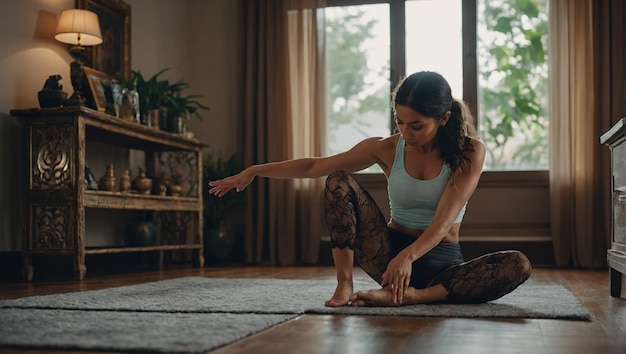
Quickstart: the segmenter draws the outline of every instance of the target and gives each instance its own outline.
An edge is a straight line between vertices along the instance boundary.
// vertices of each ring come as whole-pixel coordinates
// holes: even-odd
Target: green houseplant
[[[185,133],[186,123],[190,115],[194,115],[201,120],[198,110],[209,110],[209,108],[198,101],[202,96],[197,94],[186,95],[182,92],[191,86],[182,79],[172,83],[166,79],[162,79],[161,75],[169,69],[166,68],[161,70],[147,79],[140,71],[132,71],[129,79],[122,83],[122,87],[137,91],[139,95],[139,103],[142,119],[142,123],[157,128],[166,129],[173,132]],[[184,117],[184,125],[181,129],[180,124],[174,124],[171,122],[176,120],[176,117]]]
[[[209,110],[209,107],[199,102],[198,99],[202,97],[202,95],[194,94],[184,94],[183,91],[189,88],[189,84],[181,80],[174,84],[165,99],[165,104],[167,115],[167,119],[170,131],[182,134],[186,134],[187,123],[191,115],[196,116],[200,121],[203,117],[199,114],[199,110]]]
[[[228,258],[234,246],[235,240],[235,236],[225,222],[230,212],[241,200],[243,194],[234,192],[229,193],[221,197],[208,194],[208,182],[221,179],[240,172],[239,162],[236,154],[231,155],[229,158],[225,159],[220,154],[208,153],[203,162],[203,184],[205,185],[204,202],[204,252],[205,258],[208,263],[222,262]]]
[[[168,81],[160,79],[160,75],[164,73],[167,69],[163,69],[155,74],[151,77],[146,79],[140,71],[132,71],[129,79],[122,83],[122,87],[137,91],[141,118],[142,123],[156,128],[160,128],[160,112],[165,101],[167,94],[172,88]]]

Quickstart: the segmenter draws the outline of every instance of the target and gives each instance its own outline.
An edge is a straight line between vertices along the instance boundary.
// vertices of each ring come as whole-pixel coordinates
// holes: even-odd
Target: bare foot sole
[[[352,295],[350,299],[352,306],[399,306],[402,304],[397,304],[393,302],[393,296],[390,288],[383,288],[381,289],[377,289],[365,291],[360,291]]]
[[[333,295],[330,299],[325,302],[325,306],[332,307],[340,307],[349,305],[350,296],[353,294],[353,285],[351,281],[347,282],[342,282],[338,283],[337,287]]]

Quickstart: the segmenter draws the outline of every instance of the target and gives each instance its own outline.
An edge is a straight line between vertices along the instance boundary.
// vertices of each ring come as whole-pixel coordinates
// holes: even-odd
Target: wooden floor
[[[626,300],[609,297],[608,271],[596,271],[535,269],[529,281],[538,284],[560,284],[570,289],[593,317],[591,321],[545,320],[531,319],[488,319],[315,315],[304,315],[211,352],[216,354],[237,353],[296,353],[300,354],[313,353],[459,353],[463,354],[486,353],[538,353],[589,354],[626,353]],[[67,281],[0,284],[0,300],[27,296],[99,289],[186,276],[267,278],[334,279],[332,267],[270,267],[196,268],[186,267],[161,271],[101,276],[92,276],[83,282]],[[55,351],[0,349],[1,353],[60,353]],[[357,269],[356,278],[365,277],[364,273]]]

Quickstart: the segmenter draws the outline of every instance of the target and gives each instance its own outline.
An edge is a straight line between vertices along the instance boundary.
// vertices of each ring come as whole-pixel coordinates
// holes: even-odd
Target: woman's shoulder
[[[482,141],[476,138],[470,138],[470,143],[471,149],[468,149],[467,151],[475,153],[475,154],[484,155],[486,151],[486,147]]]
[[[391,148],[391,149],[395,149],[399,139],[399,134],[395,134],[390,136],[384,137],[373,137],[367,138],[361,141],[358,145],[375,149],[376,150]]]
[[[386,174],[388,174],[390,167],[393,163],[397,142],[398,144],[399,134],[395,134],[387,137],[371,137],[363,140],[352,148],[348,154],[358,154],[358,156],[367,156],[381,167]]]
[[[470,160],[473,165],[482,166],[484,162],[486,153],[486,148],[483,142],[476,138],[470,138],[470,148],[465,149],[464,156]]]

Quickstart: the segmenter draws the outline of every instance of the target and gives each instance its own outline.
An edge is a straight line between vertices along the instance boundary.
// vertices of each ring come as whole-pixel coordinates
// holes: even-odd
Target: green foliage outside
[[[548,31],[547,0],[478,0],[478,63],[480,112],[478,116],[480,137],[485,142],[488,152],[486,168],[490,170],[539,170],[548,168],[548,119],[547,115],[548,93],[547,35]],[[389,115],[389,83],[377,87],[367,80],[368,73],[377,69],[380,77],[388,77],[389,65],[373,69],[368,67],[368,54],[363,45],[374,36],[375,20],[369,19],[362,6],[348,6],[327,9],[325,18],[326,36],[328,153],[337,153],[344,149],[334,150],[333,145],[343,137],[336,134],[342,125],[352,123],[356,128],[369,126],[366,116],[374,112],[385,117]]]
[[[342,138],[336,134],[341,125],[352,123],[357,128],[365,128],[371,124],[364,117],[367,113],[376,112],[380,115],[387,117],[389,110],[389,83],[377,86],[366,79],[373,69],[378,76],[388,77],[388,63],[385,67],[375,68],[368,68],[368,53],[363,44],[374,35],[373,31],[376,23],[375,19],[366,19],[364,11],[357,6],[347,6],[327,9],[325,20],[326,33],[327,111],[328,153],[338,153],[344,149],[333,150],[333,143]]]
[[[548,118],[547,114],[548,92],[547,36],[548,30],[547,0],[479,0],[478,17],[478,35],[480,99],[479,130],[488,150],[486,168],[492,170],[539,170],[548,168]]]

